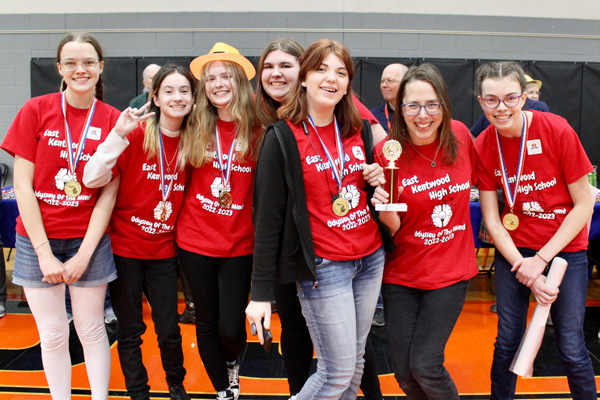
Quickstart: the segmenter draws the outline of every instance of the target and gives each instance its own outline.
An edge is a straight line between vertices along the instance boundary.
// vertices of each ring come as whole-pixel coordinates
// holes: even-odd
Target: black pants
[[[402,389],[411,400],[458,400],[459,396],[455,385],[444,365],[446,344],[451,334],[463,307],[469,282],[463,281],[443,288],[432,290],[424,290],[393,284],[383,284],[382,291],[383,292],[386,333],[394,368],[395,377]]]
[[[141,338],[146,329],[142,314],[142,293],[144,293],[151,307],[151,313],[160,350],[162,364],[166,374],[167,383],[171,385],[183,383],[186,371],[183,365],[182,339],[178,323],[179,319],[177,308],[177,271],[175,258],[156,260],[147,260],[127,258],[114,255],[118,278],[110,284],[111,297],[113,309],[117,317],[117,329],[118,351],[128,393],[133,397],[142,397],[149,392],[148,375],[142,361]]]
[[[297,296],[297,291],[295,283],[289,284],[277,284],[275,288],[275,298],[281,323],[281,340],[280,344],[286,370],[291,395],[298,394],[310,375],[311,364],[313,357],[313,345],[306,322],[302,314],[300,302]],[[368,337],[365,349],[365,360],[363,376],[360,385],[366,400],[382,398],[376,364],[376,355],[371,341]]]
[[[252,255],[228,258],[224,257],[210,257],[179,249],[180,260],[182,269],[189,283],[196,310],[196,332],[199,352],[206,370],[216,391],[223,391],[229,387],[229,383],[226,363],[237,360],[246,345],[245,309],[248,303],[252,266]]]

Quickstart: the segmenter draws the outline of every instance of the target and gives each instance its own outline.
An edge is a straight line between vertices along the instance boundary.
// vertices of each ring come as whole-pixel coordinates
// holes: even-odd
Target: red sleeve
[[[495,191],[498,187],[495,179],[493,175],[495,170],[498,157],[497,152],[497,147],[494,136],[494,142],[491,141],[492,135],[490,129],[488,128],[478,136],[474,143],[475,157],[475,171],[478,190],[491,191]]]
[[[12,156],[18,155],[33,163],[36,161],[37,137],[38,131],[39,117],[34,106],[32,104],[32,100],[28,100],[19,112],[11,125],[1,146],[4,150]]]
[[[367,107],[362,104],[355,96],[356,95],[352,94],[352,98],[354,103],[358,109],[359,113],[361,119],[364,119],[369,121],[371,125],[374,124],[379,124],[379,122],[370,111]]]
[[[460,146],[465,146],[465,150],[463,154],[468,155],[471,167],[471,185],[477,186],[478,180],[475,165],[475,159],[476,161],[475,152],[473,141],[469,130],[467,126],[463,123],[457,120],[452,120],[451,123],[452,129]],[[459,151],[459,157],[461,152]]]

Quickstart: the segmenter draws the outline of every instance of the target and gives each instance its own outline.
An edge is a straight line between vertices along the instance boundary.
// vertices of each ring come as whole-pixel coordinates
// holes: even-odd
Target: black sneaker
[[[229,390],[232,392],[234,400],[238,399],[240,391],[239,376],[239,371],[240,365],[239,360],[237,360],[231,364],[228,361],[227,367],[229,382]]]
[[[228,390],[218,392],[217,395],[216,399],[219,400],[234,400],[235,398],[233,393],[231,390],[227,389]]]
[[[185,389],[182,383],[178,383],[180,384],[169,385],[169,391],[170,399],[173,400],[190,400],[190,398]]]
[[[193,310],[191,311],[186,308],[183,312],[183,313],[179,315],[179,323],[194,324],[196,323],[195,311]]]

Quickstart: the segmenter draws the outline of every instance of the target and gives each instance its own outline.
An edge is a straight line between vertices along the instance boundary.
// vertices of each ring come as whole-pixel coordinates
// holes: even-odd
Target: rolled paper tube
[[[522,340],[519,348],[510,367],[510,371],[522,377],[531,377],[533,372],[533,364],[542,342],[546,324],[551,305],[540,305],[538,304],[534,312],[532,319]],[[560,286],[568,264],[563,258],[555,257],[552,262],[546,281],[546,285],[551,288],[556,288]]]

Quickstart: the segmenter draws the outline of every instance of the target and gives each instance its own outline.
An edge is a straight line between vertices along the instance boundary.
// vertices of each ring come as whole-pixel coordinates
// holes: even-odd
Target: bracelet
[[[540,252],[536,252],[535,256],[537,256],[544,261],[547,266],[550,263],[544,259],[539,253]]]
[[[34,249],[35,252],[37,252],[38,248],[39,248],[45,244],[50,242],[48,241],[50,240],[46,240],[36,246]]]

